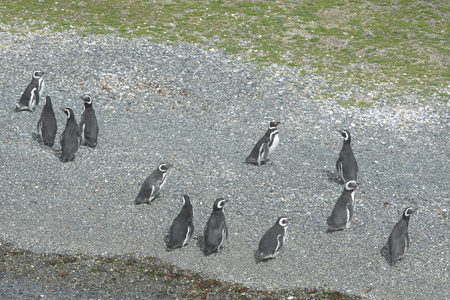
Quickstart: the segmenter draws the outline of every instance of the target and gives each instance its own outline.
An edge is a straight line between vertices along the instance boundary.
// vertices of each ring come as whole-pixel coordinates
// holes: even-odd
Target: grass
[[[115,33],[125,37],[148,36],[150,40],[159,43],[186,42],[221,48],[227,51],[262,64],[283,64],[301,68],[307,65],[313,72],[351,80],[353,84],[369,88],[381,83],[394,84],[393,92],[399,88],[425,92],[426,96],[447,99],[450,76],[449,68],[450,8],[446,0],[434,0],[426,2],[407,0],[388,1],[384,0],[336,0],[272,1],[197,1],[91,0],[78,1],[70,0],[13,0],[0,3],[0,22],[11,26],[11,30],[17,33],[48,28],[54,31],[73,29],[83,35]]]
[[[391,90],[414,90],[428,98],[434,97],[448,101],[449,93],[442,91],[448,87],[450,79],[449,65],[450,57],[450,7],[447,0],[414,1],[410,0],[332,0],[274,1],[192,1],[96,0],[9,0],[0,2],[0,23],[12,26],[8,30],[22,35],[30,29],[36,31],[49,28],[53,31],[76,30],[82,35],[114,33],[124,37],[148,36],[149,40],[158,43],[185,42],[220,48],[264,65],[281,64],[301,68],[301,74],[306,75],[310,69],[325,76],[369,88],[382,84],[395,83]],[[344,106],[368,107],[377,99],[367,100],[351,97],[337,102]],[[150,270],[145,264],[140,264],[139,270],[148,276],[161,277],[163,273]],[[342,299],[342,294],[320,291],[317,298],[332,299]],[[90,268],[91,273],[98,273],[100,269]],[[339,85],[336,89],[343,89],[346,85]],[[115,263],[122,263],[122,259],[116,259]],[[326,98],[333,97],[323,92]],[[127,267],[133,262],[126,262]],[[311,67],[304,69],[305,64]]]

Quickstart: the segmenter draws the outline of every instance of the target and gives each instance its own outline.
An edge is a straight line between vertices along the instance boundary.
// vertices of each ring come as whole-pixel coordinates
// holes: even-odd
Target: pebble
[[[282,65],[260,66],[220,51],[205,50],[190,44],[163,45],[150,43],[145,37],[130,39],[110,35],[81,37],[71,31],[40,36],[37,32],[22,37],[0,31],[3,46],[0,51],[3,66],[0,115],[1,140],[9,142],[0,144],[1,191],[0,228],[1,238],[19,247],[39,252],[52,252],[121,255],[129,252],[139,256],[156,256],[181,268],[189,269],[225,281],[241,282],[257,288],[268,286],[285,289],[324,287],[341,292],[349,290],[362,297],[370,286],[370,296],[379,299],[424,299],[431,295],[442,300],[448,296],[442,287],[448,285],[450,248],[428,246],[450,235],[449,218],[443,218],[435,212],[449,208],[448,191],[450,177],[448,163],[450,104],[427,98],[425,102],[416,102],[422,96],[408,89],[401,97],[391,98],[389,88],[383,83],[368,91],[344,81],[332,84],[321,75]],[[204,257],[194,243],[178,251],[166,252],[163,240],[179,210],[179,196],[185,193],[190,195],[194,206],[196,237],[201,235],[215,198],[225,196],[231,200],[225,209],[230,233],[223,252],[213,257]],[[366,204],[355,209],[356,226],[344,231],[326,235],[326,220],[341,192],[341,186],[335,180],[335,163],[343,140],[335,129],[351,128],[353,150],[360,166],[359,180],[361,185],[354,194]],[[78,121],[83,107],[79,97],[86,92],[92,94],[100,128],[98,148],[80,147],[73,162],[63,164],[58,160],[59,138],[66,121],[59,107],[73,107]],[[45,70],[46,93],[52,96],[58,124],[58,137],[53,149],[44,146],[31,133],[17,139],[17,133],[35,132],[42,105],[32,113],[17,113],[13,110],[35,67]],[[411,246],[406,256],[398,265],[401,272],[389,266],[379,251],[406,206],[420,204],[425,198],[428,207],[413,215],[410,222]],[[265,264],[255,264],[253,253],[261,236],[282,215],[295,216],[288,231],[290,236],[278,258]],[[245,158],[268,127],[268,116],[288,121],[280,124],[280,145],[271,158],[273,164],[260,167],[244,164]],[[160,162],[168,159],[174,166],[160,195],[152,204],[136,207],[133,202],[141,183]],[[370,108],[344,107],[337,103],[369,92],[380,99]],[[44,234],[36,235],[36,226],[42,226]],[[30,205],[31,200],[46,199]],[[48,155],[54,159],[42,159]]]

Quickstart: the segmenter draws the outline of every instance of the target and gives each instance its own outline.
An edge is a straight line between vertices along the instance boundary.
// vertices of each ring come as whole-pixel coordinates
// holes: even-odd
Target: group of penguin
[[[70,108],[66,108],[62,109],[67,118],[66,126],[60,137],[61,151],[61,162],[67,162],[73,160],[80,144],[88,146],[92,148],[96,147],[99,129],[97,120],[92,103],[92,98],[88,93],[81,97],[84,104],[79,125],[76,121],[74,111]],[[35,70],[32,75],[32,79],[30,83],[22,94],[20,99],[15,108],[15,112],[26,111],[33,112],[43,97],[44,85],[44,72],[39,70]],[[50,147],[53,147],[57,131],[57,123],[50,96],[47,95],[45,104],[42,110],[40,118],[37,124],[37,130],[44,144]]]
[[[357,185],[358,166],[351,145],[351,136],[349,130],[339,130],[344,139],[336,165],[336,169],[345,184],[342,194],[337,200],[328,221],[328,232],[344,230],[350,227],[356,203],[354,195]],[[64,162],[73,160],[80,144],[96,148],[99,129],[95,113],[92,104],[92,97],[87,94],[82,96],[84,107],[81,116],[80,125],[76,122],[73,110],[69,108],[62,109],[67,117],[67,122],[60,139],[62,155],[60,159]],[[225,205],[229,200],[222,198],[217,198],[213,205],[213,210],[204,229],[203,242],[203,251],[206,256],[221,251],[228,236],[228,229],[225,215],[223,210]],[[183,207],[171,224],[166,245],[167,251],[186,246],[194,231],[192,202],[189,196],[182,195]],[[264,234],[260,240],[256,254],[257,260],[264,261],[277,257],[287,237],[287,231],[291,218],[282,215],[269,230]],[[395,265],[406,253],[409,247],[409,241],[408,228],[410,216],[416,209],[408,206],[403,212],[402,217],[395,225],[390,235],[386,246],[389,252],[390,265]],[[272,119],[264,136],[260,138],[246,159],[246,163],[259,166],[271,164],[270,157],[279,144],[278,126],[280,122]],[[145,203],[149,204],[158,196],[166,181],[168,169],[173,166],[169,163],[161,163],[144,181],[134,202],[137,205]],[[43,72],[37,69],[33,74],[31,83],[26,87],[14,111],[34,111],[42,96],[44,85]],[[57,129],[56,120],[50,97],[48,95],[36,128],[45,145],[53,146]]]

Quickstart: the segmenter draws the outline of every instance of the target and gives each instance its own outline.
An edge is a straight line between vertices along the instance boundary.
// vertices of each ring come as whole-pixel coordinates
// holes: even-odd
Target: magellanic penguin
[[[65,128],[60,138],[61,147],[62,153],[62,162],[67,162],[72,160],[75,158],[75,154],[78,150],[80,142],[79,129],[78,123],[76,122],[73,110],[70,108],[66,108],[62,111],[67,115],[67,120]]]
[[[261,261],[273,258],[277,256],[285,241],[287,236],[287,231],[289,223],[291,219],[285,216],[281,216],[283,217],[279,217],[275,224],[264,234],[259,243],[257,255],[259,260]]]
[[[388,241],[389,255],[390,259],[390,263],[393,267],[397,262],[397,261],[403,258],[407,251],[409,247],[409,240],[408,229],[409,221],[411,214],[415,212],[416,208],[409,207],[404,210],[401,218],[394,227],[389,237]]]
[[[262,164],[266,164],[270,163],[269,157],[274,151],[277,147],[279,143],[279,138],[277,126],[281,123],[276,120],[272,120],[269,125],[268,129],[265,134],[256,144],[250,154],[246,159],[246,163],[250,164],[254,164],[259,166]]]
[[[344,138],[343,145],[340,151],[338,159],[336,163],[336,168],[342,179],[345,183],[349,181],[357,181],[357,177],[358,167],[355,157],[350,144],[351,142],[351,136],[349,130],[338,130]]]
[[[50,147],[53,147],[55,138],[57,131],[57,123],[50,96],[46,96],[46,102],[41,113],[40,119],[37,124],[37,130],[44,144]]]
[[[138,195],[135,200],[135,204],[139,204],[146,203],[150,204],[159,194],[165,183],[168,169],[173,166],[168,163],[161,163],[156,170],[153,171],[145,180],[141,187]]]
[[[182,197],[183,202],[183,206],[181,210],[175,219],[174,219],[170,228],[169,237],[169,242],[168,240],[166,251],[170,251],[177,248],[181,248],[187,245],[188,240],[192,237],[194,231],[193,216],[193,209],[190,197],[184,194]]]
[[[228,228],[226,222],[226,218],[223,209],[225,205],[229,200],[223,198],[219,198],[214,201],[213,210],[209,218],[204,231],[204,244],[205,242],[204,253],[205,255],[209,255],[215,252],[219,252],[223,249],[223,245],[224,241],[228,236]]]
[[[30,83],[22,94],[20,99],[15,109],[16,112],[23,111],[34,111],[36,105],[38,105],[41,98],[42,98],[44,87],[44,77],[43,79],[44,72],[39,70],[35,70],[32,75],[32,79]]]
[[[83,110],[81,116],[80,124],[80,128],[81,144],[86,145],[92,148],[96,147],[97,143],[97,139],[99,130],[96,115],[94,109],[92,105],[92,98],[89,94],[85,94],[85,95],[81,97],[84,102]]]
[[[357,185],[356,181],[349,181],[345,183],[343,192],[336,202],[331,215],[328,226],[328,231],[333,231],[342,230],[350,227],[353,216],[355,205],[356,204],[354,194]]]

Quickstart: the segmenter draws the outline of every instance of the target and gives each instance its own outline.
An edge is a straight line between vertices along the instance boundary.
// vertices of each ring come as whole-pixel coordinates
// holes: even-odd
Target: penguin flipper
[[[34,90],[33,88],[34,95],[35,105],[38,105],[40,100],[40,96],[39,92],[37,88],[35,88]],[[34,111],[34,106],[33,109]]]
[[[267,142],[266,141],[263,145],[262,162],[264,162],[268,160],[269,154],[269,143]]]

